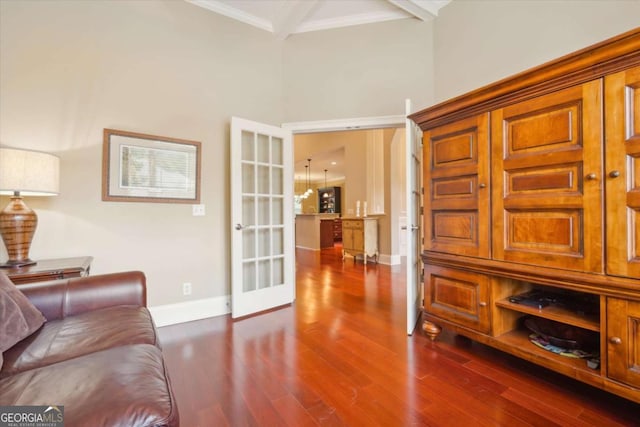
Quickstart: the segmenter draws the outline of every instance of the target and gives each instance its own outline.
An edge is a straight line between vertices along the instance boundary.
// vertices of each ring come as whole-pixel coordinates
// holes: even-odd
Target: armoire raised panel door
[[[424,290],[425,308],[428,312],[427,316],[434,315],[447,320],[484,333],[489,333],[491,327],[489,298],[490,292],[490,278],[484,275],[471,273],[460,270],[428,265],[425,269],[425,286]]]
[[[515,104],[492,112],[492,123],[493,253],[495,259],[599,273],[603,272],[603,233],[602,200],[603,196],[602,133],[602,80],[598,80]]]
[[[606,124],[607,136],[605,157],[606,161],[605,178],[606,182],[607,252],[607,274],[639,278],[640,274],[640,66],[629,70],[605,77],[605,98],[607,107]]]
[[[640,387],[640,301],[633,301],[616,298],[607,298],[607,334],[606,338],[607,354],[607,376],[620,382],[636,387]]]
[[[489,195],[490,188],[488,114],[482,114],[477,116],[433,129],[423,134],[425,157],[423,174],[429,211],[425,212],[425,249],[481,257],[490,257],[489,217]]]

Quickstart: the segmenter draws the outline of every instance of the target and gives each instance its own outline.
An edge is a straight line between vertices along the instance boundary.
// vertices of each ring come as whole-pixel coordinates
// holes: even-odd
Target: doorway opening
[[[378,218],[379,226],[379,262],[390,265],[399,265],[406,250],[406,239],[400,228],[406,224],[405,181],[405,116],[387,116],[386,117],[333,121],[286,124],[282,126],[293,131],[294,170],[294,190],[298,204],[296,211],[297,222],[313,223],[309,217],[320,216],[326,219],[365,216]],[[320,233],[313,230],[308,231],[297,229],[296,249],[320,250]],[[340,242],[341,235],[337,225],[334,235],[336,245]]]

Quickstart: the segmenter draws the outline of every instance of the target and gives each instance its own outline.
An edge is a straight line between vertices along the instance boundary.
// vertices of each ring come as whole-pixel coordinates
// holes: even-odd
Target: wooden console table
[[[66,278],[88,276],[90,271],[90,267],[93,257],[87,256],[83,257],[54,259],[40,260],[35,264],[19,268],[8,268],[0,270],[4,272],[15,285]]]

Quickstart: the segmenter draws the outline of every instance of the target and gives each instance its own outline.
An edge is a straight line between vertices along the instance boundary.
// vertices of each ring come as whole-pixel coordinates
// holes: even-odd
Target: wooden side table
[[[18,285],[22,284],[66,278],[88,276],[90,271],[90,267],[93,257],[88,256],[84,257],[53,259],[39,260],[36,264],[17,268],[4,268],[0,270],[4,272],[14,284]]]

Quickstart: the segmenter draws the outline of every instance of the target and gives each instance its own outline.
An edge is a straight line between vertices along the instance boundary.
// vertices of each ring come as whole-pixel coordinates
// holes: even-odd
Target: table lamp
[[[35,261],[29,260],[29,250],[37,224],[37,214],[24,203],[23,196],[51,196],[59,194],[59,158],[50,154],[26,150],[0,147],[0,195],[10,195],[11,199],[6,208],[0,212],[0,234],[7,250],[9,260],[4,264],[0,264],[0,268],[12,268],[35,264]]]

